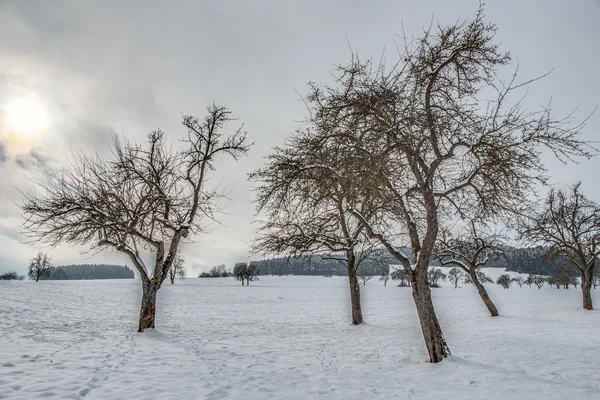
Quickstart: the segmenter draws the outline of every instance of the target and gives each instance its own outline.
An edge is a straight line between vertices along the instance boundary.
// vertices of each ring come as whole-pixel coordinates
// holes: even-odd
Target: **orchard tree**
[[[583,301],[583,308],[587,310],[593,310],[591,291],[592,283],[598,269],[598,257],[600,253],[600,206],[583,195],[580,190],[580,182],[565,190],[550,189],[543,207],[528,218],[523,220],[520,227],[521,236],[531,244],[547,246],[554,255],[567,259],[581,274],[581,286]]]
[[[171,284],[174,284],[175,278],[184,279],[186,276],[186,272],[184,264],[185,263],[184,258],[177,254],[170,268],[168,273]]]
[[[508,274],[502,274],[497,278],[496,283],[501,286],[505,289],[508,289],[513,281],[510,275]]]
[[[208,185],[208,176],[215,167],[215,161],[221,156],[229,156],[236,160],[248,151],[249,145],[241,126],[228,136],[224,131],[228,122],[232,121],[231,113],[227,108],[212,104],[202,120],[192,116],[183,116],[183,124],[187,131],[187,138],[174,148],[167,142],[164,131],[157,130],[149,134],[145,146],[115,137],[112,150],[108,156],[78,154],[66,164],[62,172],[50,172],[50,180],[37,191],[25,193],[22,209],[26,217],[23,230],[34,239],[56,245],[63,243],[78,245],[88,245],[99,250],[111,248],[128,256],[141,277],[142,297],[138,331],[155,327],[156,301],[157,293],[171,269],[181,241],[191,235],[202,231],[202,221],[215,219],[215,203],[222,195]],[[149,264],[142,256],[144,250],[151,253],[152,260]]]
[[[380,276],[380,281],[383,281],[384,283],[384,287],[388,286],[387,285],[387,281],[390,280],[390,272],[389,267],[387,270],[383,270],[382,273],[381,278]]]
[[[410,281],[408,273],[406,272],[404,268],[396,268],[391,272],[390,277],[393,281],[394,280],[400,281],[398,285],[400,287],[410,287],[411,285],[411,281]]]
[[[241,262],[235,264],[233,271],[233,276],[236,281],[241,281],[243,287],[246,282],[246,286],[250,286],[250,281],[259,281],[258,274],[258,269],[255,264],[249,263]]]
[[[464,230],[453,236],[449,231],[443,231],[437,246],[436,255],[442,265],[450,265],[458,267],[467,274],[469,282],[477,288],[479,295],[492,317],[499,315],[495,305],[489,296],[480,278],[486,279],[486,275],[479,269],[486,265],[489,260],[496,260],[503,254],[501,247],[503,240],[501,236],[490,232],[486,225],[472,220]],[[489,282],[493,282],[488,276]]]
[[[314,132],[320,128],[313,123],[304,131],[297,131],[287,142],[286,147],[276,147],[268,157],[267,165],[250,174],[250,179],[257,183],[257,211],[265,214],[266,218],[261,224],[255,244],[255,251],[265,254],[283,254],[289,257],[298,257],[316,254],[339,261],[346,267],[349,287],[352,324],[357,325],[363,322],[360,294],[359,277],[365,283],[371,278],[358,273],[366,260],[379,258],[375,246],[364,237],[364,224],[355,219],[347,208],[348,204],[353,203],[359,189],[351,176],[344,177],[333,175],[328,165],[344,164],[352,161],[350,155],[314,140]],[[374,207],[366,203],[358,210],[369,218],[374,212]]]
[[[452,267],[449,271],[447,275],[448,275],[448,280],[453,284],[455,289],[456,289],[460,280],[463,279],[464,275],[461,270],[455,267]]]
[[[447,275],[440,269],[435,267],[430,269],[429,270],[427,274],[429,287],[438,288],[440,287],[439,281],[444,281],[447,279]]]
[[[35,279],[36,282],[38,282],[40,278],[45,276],[49,274],[51,267],[52,269],[51,261],[50,257],[45,253],[39,252],[35,257],[30,260],[30,264],[28,270],[28,277],[31,279]]]
[[[525,279],[522,277],[519,276],[517,277],[512,278],[512,282],[516,283],[521,289],[524,283],[525,283]]]
[[[536,182],[546,179],[540,150],[545,147],[560,157],[590,156],[587,144],[578,137],[581,126],[571,126],[568,120],[555,119],[550,106],[537,110],[527,109],[521,96],[532,81],[518,82],[515,74],[506,81],[497,74],[511,62],[510,54],[501,52],[495,41],[496,26],[485,21],[481,8],[472,20],[431,28],[422,37],[400,44],[399,62],[387,67],[362,61],[354,54],[348,65],[339,67],[335,73],[335,83],[324,87],[312,83],[306,101],[310,114],[305,140],[307,148],[319,150],[318,163],[308,163],[332,187],[349,188],[349,194],[342,199],[341,210],[355,218],[354,226],[362,227],[368,237],[386,249],[406,271],[412,286],[412,293],[430,361],[440,363],[450,352],[434,309],[428,279],[428,271],[438,236],[440,215],[456,214],[465,219],[474,215],[505,216],[524,211],[526,198],[533,192]],[[294,162],[288,166],[297,171],[307,168]],[[298,148],[286,148],[291,153]]]
[[[546,282],[546,278],[543,276],[536,274],[529,274],[527,278],[525,279],[524,283],[531,287],[532,284],[535,284],[538,289],[541,289]]]
[[[367,269],[363,267],[359,267],[357,275],[358,275],[358,277],[362,282],[364,287],[365,285],[366,287],[367,282],[371,280],[373,277]]]

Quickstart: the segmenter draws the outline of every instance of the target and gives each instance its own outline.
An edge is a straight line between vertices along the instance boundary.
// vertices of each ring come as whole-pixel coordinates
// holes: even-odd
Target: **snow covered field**
[[[486,285],[502,316],[490,319],[473,286],[433,288],[435,306],[453,355],[439,364],[429,364],[409,289],[388,285],[373,279],[362,291],[365,325],[351,326],[346,279],[338,277],[264,277],[249,287],[242,287],[231,279],[188,279],[164,286],[159,293],[158,330],[136,333],[140,291],[138,280],[88,281],[0,282],[0,398],[20,399],[53,398],[118,399],[406,399],[600,399],[600,312],[581,310],[581,290],[540,289],[514,286],[506,291],[497,285]],[[495,278],[502,272],[485,270]]]

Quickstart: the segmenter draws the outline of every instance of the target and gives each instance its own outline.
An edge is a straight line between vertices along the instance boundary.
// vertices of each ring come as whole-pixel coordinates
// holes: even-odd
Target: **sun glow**
[[[0,132],[0,139],[3,139],[14,146],[20,148],[31,148],[36,142],[40,140],[47,131],[49,126],[49,114],[44,104],[35,98],[24,98],[15,100],[9,104],[4,113],[5,117]]]

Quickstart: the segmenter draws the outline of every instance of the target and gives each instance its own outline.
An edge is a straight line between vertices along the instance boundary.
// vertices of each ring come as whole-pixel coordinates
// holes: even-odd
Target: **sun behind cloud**
[[[16,99],[12,101],[4,108],[0,122],[0,139],[6,142],[12,150],[18,151],[28,151],[47,133],[50,123],[50,116],[46,107],[43,102],[34,97]]]

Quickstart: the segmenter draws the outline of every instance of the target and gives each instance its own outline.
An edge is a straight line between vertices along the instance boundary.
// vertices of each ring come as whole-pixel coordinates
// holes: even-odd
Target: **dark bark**
[[[362,323],[363,321],[360,298],[360,289],[357,274],[354,255],[352,252],[348,252],[347,257],[347,265],[349,285],[351,306],[352,316],[352,324],[357,325]]]
[[[493,303],[484,287],[478,280],[475,272],[469,274],[471,280],[476,287],[481,298],[488,310],[491,316],[495,317],[499,315],[498,311],[494,303]]]
[[[593,308],[591,293],[591,282],[593,278],[593,267],[592,270],[583,271],[581,279],[581,286],[583,301],[583,308],[587,310],[592,310]]]
[[[419,318],[423,335],[428,351],[430,362],[435,363],[440,362],[451,353],[450,352],[438,321],[432,302],[431,293],[427,278],[427,268],[419,270],[415,270],[412,280],[412,293]]]
[[[160,286],[157,281],[153,279],[152,281],[142,283],[142,297],[140,314],[138,332],[142,332],[146,329],[151,328],[155,329],[156,300],[159,287]]]

